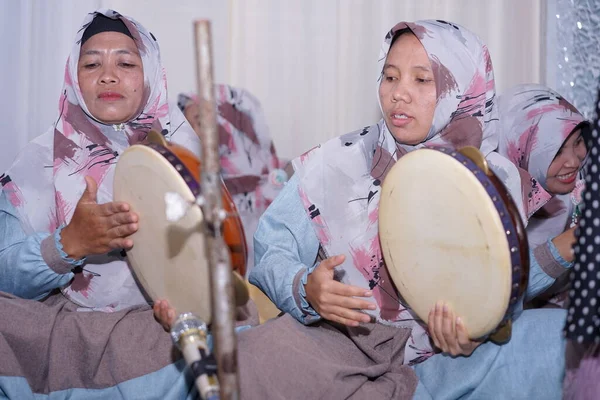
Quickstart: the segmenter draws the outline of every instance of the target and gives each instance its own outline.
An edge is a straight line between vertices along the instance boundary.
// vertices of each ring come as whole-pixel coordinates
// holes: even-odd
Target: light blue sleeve
[[[288,313],[304,324],[313,323],[321,318],[308,303],[304,287],[307,278],[317,265],[316,259],[319,247],[319,242],[308,216],[304,208],[298,192],[298,179],[293,175],[284,188],[262,216],[254,236],[254,244],[255,264],[249,275],[249,281],[261,289],[281,311]]]
[[[52,290],[63,286],[69,282],[73,277],[72,269],[76,266],[81,265],[84,260],[76,261],[68,258],[60,243],[60,228],[52,234],[48,233],[37,233],[30,235],[26,235],[17,216],[16,210],[8,200],[4,192],[0,190],[0,290],[23,298],[40,300],[45,297]]]
[[[573,264],[563,259],[556,247],[550,238],[545,244],[530,250],[530,265],[529,282],[525,299],[527,301],[532,299],[541,294],[553,284],[558,276],[570,269]]]

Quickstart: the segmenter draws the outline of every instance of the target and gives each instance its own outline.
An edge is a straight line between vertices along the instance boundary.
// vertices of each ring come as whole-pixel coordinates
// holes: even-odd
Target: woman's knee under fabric
[[[75,312],[75,306],[63,297],[56,296],[46,302],[26,300],[0,292],[0,320],[12,322],[0,327],[0,393],[12,399],[32,399],[47,396],[58,399],[97,398],[186,398],[193,386],[184,369],[185,364],[174,349],[170,336],[154,319],[152,311],[147,306],[132,308],[112,313],[92,312]]]
[[[564,350],[565,342],[561,330],[566,318],[566,310],[554,309],[525,310],[513,324],[512,338],[508,343],[500,346],[490,342],[483,343],[470,357],[451,357],[440,353],[414,367],[420,381],[415,394],[415,399],[454,399],[458,398],[473,399],[501,398],[512,399],[560,399],[562,380],[564,372]]]

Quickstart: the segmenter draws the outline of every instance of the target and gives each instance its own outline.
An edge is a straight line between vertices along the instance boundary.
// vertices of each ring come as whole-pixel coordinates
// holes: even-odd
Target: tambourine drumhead
[[[139,229],[132,237],[135,246],[128,252],[128,258],[138,280],[153,299],[168,299],[177,313],[192,312],[208,324],[211,322],[211,303],[208,268],[205,256],[205,240],[198,226],[204,218],[199,207],[192,207],[185,216],[175,223],[167,221],[166,216],[165,192],[178,192],[185,200],[194,201],[194,196],[185,181],[170,163],[157,152],[145,145],[133,145],[121,154],[116,167],[114,182],[114,200],[128,202],[132,210],[139,215]]]
[[[392,168],[387,175],[382,186],[379,214],[379,229],[383,255],[392,280],[403,298],[422,320],[427,322],[429,312],[438,301],[446,301],[463,320],[471,338],[481,337],[493,331],[503,319],[508,306],[511,293],[511,255],[506,233],[496,207],[485,189],[472,172],[452,157],[440,151],[431,149],[419,149],[403,156]]]

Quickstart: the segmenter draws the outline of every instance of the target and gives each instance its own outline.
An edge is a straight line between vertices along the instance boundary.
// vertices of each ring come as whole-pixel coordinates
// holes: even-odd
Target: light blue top
[[[73,277],[72,268],[83,264],[84,259],[77,261],[70,259],[62,249],[60,238],[61,227],[52,233],[46,232],[35,233],[29,236],[25,233],[17,216],[17,212],[6,196],[4,192],[0,190],[0,291],[10,293],[23,298],[40,300],[46,296],[53,290],[67,284]],[[47,241],[47,246],[42,246],[43,241]]]

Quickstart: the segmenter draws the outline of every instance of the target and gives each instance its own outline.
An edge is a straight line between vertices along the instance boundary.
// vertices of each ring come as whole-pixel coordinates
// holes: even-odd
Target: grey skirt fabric
[[[418,383],[413,369],[404,364],[404,348],[411,331],[378,324],[366,324],[355,329],[324,322],[308,326],[303,325],[288,314],[251,329],[240,333],[238,339],[239,367],[242,399],[329,399],[411,399]]]
[[[154,318],[152,309],[147,305],[135,307],[112,313],[94,312],[76,312],[76,306],[60,294],[53,295],[43,302],[22,299],[0,291],[0,376],[25,377],[33,393],[46,394],[72,388],[101,389],[113,387],[123,382],[155,372],[181,359],[181,355],[173,345],[170,336]],[[259,317],[252,302],[238,309],[238,325],[256,325]]]

